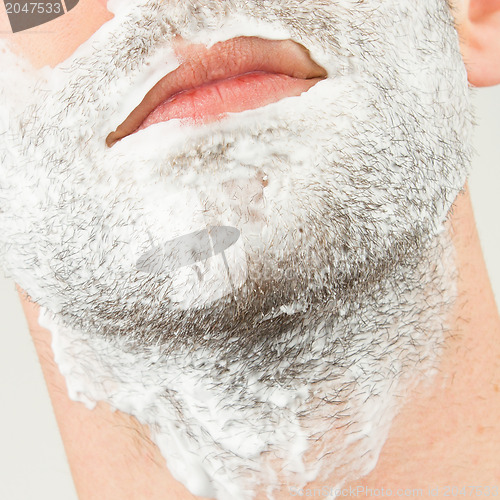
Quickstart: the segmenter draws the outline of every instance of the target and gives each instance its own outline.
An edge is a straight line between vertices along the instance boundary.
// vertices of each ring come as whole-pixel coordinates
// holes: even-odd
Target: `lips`
[[[174,49],[180,61],[180,66],[164,77],[147,93],[142,101],[116,129],[106,137],[106,143],[109,147],[130,134],[156,123],[174,118],[186,119],[198,123],[204,123],[221,118],[228,112],[238,112],[263,106],[287,97],[299,95],[327,76],[326,71],[312,60],[307,50],[301,45],[290,40],[279,41],[262,39],[257,37],[240,37],[218,43],[208,49],[202,44],[193,45],[179,39],[174,40]]]

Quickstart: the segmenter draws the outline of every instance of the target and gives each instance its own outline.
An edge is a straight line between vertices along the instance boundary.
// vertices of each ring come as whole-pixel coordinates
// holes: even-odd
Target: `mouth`
[[[213,45],[209,50],[202,44],[189,44],[179,38],[174,41],[174,50],[180,61],[180,66],[157,82],[148,92],[140,103],[116,129],[107,136],[106,143],[109,148],[123,138],[156,123],[178,118],[188,122],[199,124],[212,122],[220,119],[230,112],[234,113],[257,108],[276,102],[286,97],[297,96],[308,90],[317,83],[327,77],[326,70],[313,61],[305,47],[290,40],[268,40],[256,37],[238,37]]]

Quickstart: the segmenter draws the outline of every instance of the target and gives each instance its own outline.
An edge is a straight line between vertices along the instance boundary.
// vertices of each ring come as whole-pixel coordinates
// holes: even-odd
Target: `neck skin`
[[[458,298],[438,374],[431,385],[421,384],[409,398],[403,409],[396,417],[376,467],[368,476],[347,486],[365,488],[360,497],[374,496],[366,493],[366,488],[391,488],[394,496],[398,489],[423,489],[423,496],[430,496],[427,489],[439,487],[439,498],[446,495],[445,487],[483,486],[500,487],[500,464],[498,460],[498,446],[500,442],[500,424],[498,418],[500,411],[500,319],[483,257],[472,208],[468,187],[456,199],[452,215],[448,222],[456,252],[458,275]]]
[[[344,486],[357,491],[356,497],[374,497],[366,488],[391,490],[395,496],[398,489],[422,489],[421,497],[431,496],[429,488],[439,488],[437,497],[446,496],[445,487],[489,486],[493,497],[495,486],[500,487],[500,466],[498,460],[498,445],[500,441],[500,320],[486,269],[476,228],[468,189],[456,199],[453,212],[448,223],[457,254],[459,297],[454,310],[453,327],[448,336],[438,374],[432,384],[420,384],[395,418],[375,469],[366,477]],[[196,498],[170,475],[158,450],[147,438],[149,432],[132,417],[119,412],[112,413],[106,404],[100,403],[91,411],[68,398],[64,380],[54,362],[50,344],[50,333],[38,325],[38,307],[23,299],[23,305],[43,370],[80,500],[96,499],[147,498],[151,500],[164,500],[167,490],[169,500]],[[335,488],[336,484],[310,483],[307,488]],[[290,490],[284,486],[277,499],[290,499]]]

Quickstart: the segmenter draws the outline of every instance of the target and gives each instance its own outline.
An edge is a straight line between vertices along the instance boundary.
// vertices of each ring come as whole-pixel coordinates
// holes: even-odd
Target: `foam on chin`
[[[413,342],[426,342],[428,349],[418,354],[426,357],[414,369],[395,380],[392,375],[406,362],[390,356],[379,365],[377,371],[376,394],[366,400],[362,400],[373,387],[371,360],[348,361],[340,384],[338,379],[314,384],[312,375],[298,379],[289,387],[262,382],[264,371],[256,370],[245,377],[246,383],[237,390],[230,390],[233,378],[249,369],[245,360],[221,361],[225,374],[214,378],[207,375],[213,372],[221,353],[209,349],[181,350],[167,356],[157,345],[141,353],[133,352],[126,338],[118,337],[111,342],[68,327],[46,309],[41,310],[39,324],[52,333],[52,347],[57,365],[65,378],[70,399],[84,403],[91,410],[98,401],[105,401],[113,408],[133,415],[140,423],[150,426],[152,438],[167,461],[169,471],[195,495],[223,500],[248,500],[265,490],[269,498],[287,484],[299,489],[318,479],[334,491],[345,483],[368,474],[375,467],[393,418],[402,402],[401,397],[424,379],[427,384],[432,384],[436,372],[434,368],[441,354],[443,320],[455,295],[453,254],[448,234],[444,232],[424,257],[444,262],[431,272],[423,265],[408,279],[406,297],[401,296],[401,284],[387,283],[381,289],[375,302],[368,304],[358,318],[369,317],[371,308],[381,308],[379,321],[383,322],[389,309],[400,308],[400,314],[393,318],[389,328],[406,330],[405,322],[412,319],[410,310],[415,300],[427,302],[430,295],[434,299],[426,311],[427,317],[422,324],[430,330],[413,335]],[[324,366],[338,363],[336,356],[325,356],[323,348],[329,337],[341,338],[352,318],[348,316],[333,327],[323,321],[311,328],[307,335],[317,339],[294,363],[323,358]],[[347,387],[348,405],[323,406],[312,415],[301,418],[297,415],[325,398],[337,399],[341,387]],[[283,348],[303,343],[305,329],[303,324],[289,334]],[[422,275],[431,285],[417,289]],[[165,391],[174,391],[173,399],[165,398]],[[291,308],[281,310],[281,314],[294,314]],[[245,401],[253,404],[241,406],[242,392]],[[335,412],[346,415],[337,418]],[[348,415],[357,415],[352,421]]]

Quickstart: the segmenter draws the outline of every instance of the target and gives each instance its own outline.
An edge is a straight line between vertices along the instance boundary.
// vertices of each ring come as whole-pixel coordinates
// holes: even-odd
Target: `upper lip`
[[[106,143],[109,148],[122,138],[135,132],[152,111],[160,104],[179,92],[199,87],[200,85],[256,71],[285,75],[302,79],[325,78],[328,72],[312,60],[307,49],[301,45],[291,40],[268,40],[256,37],[240,37],[217,43],[208,49],[202,44],[191,45],[181,39],[174,40],[174,50],[180,61],[179,67],[165,76],[149,90],[142,101],[116,129],[106,137]]]

